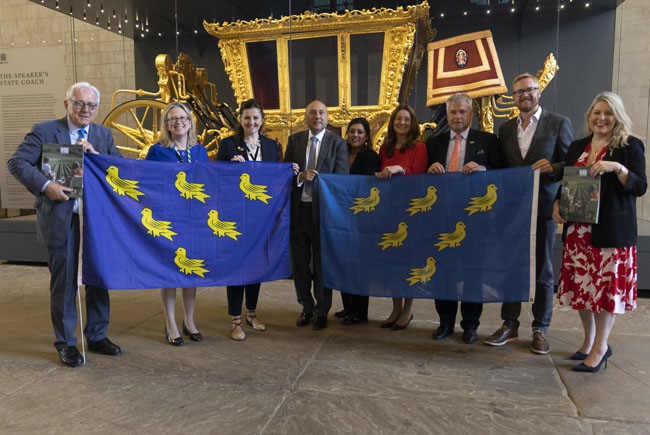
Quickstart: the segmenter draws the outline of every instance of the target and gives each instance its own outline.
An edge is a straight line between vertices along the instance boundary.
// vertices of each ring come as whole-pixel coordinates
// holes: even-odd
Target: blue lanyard
[[[182,157],[181,154],[175,145],[173,148],[176,154],[179,161],[179,162],[184,163],[186,163],[185,162]],[[186,150],[187,154],[187,163],[191,163],[191,154],[189,149]]]

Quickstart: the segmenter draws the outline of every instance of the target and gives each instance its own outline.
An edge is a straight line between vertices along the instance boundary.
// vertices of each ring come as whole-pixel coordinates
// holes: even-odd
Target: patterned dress
[[[568,222],[561,267],[558,291],[559,305],[568,305],[577,310],[587,310],[597,314],[603,311],[616,314],[620,314],[636,308],[637,284],[637,246],[631,246],[616,248],[596,248],[590,245],[591,231],[591,224],[574,222]],[[585,166],[591,146],[590,142],[574,166]],[[608,149],[606,145],[593,162],[601,161]],[[608,197],[600,199],[606,201]]]

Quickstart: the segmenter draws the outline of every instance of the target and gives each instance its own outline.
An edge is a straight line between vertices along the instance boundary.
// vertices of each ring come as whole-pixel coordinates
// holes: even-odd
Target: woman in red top
[[[395,108],[389,120],[387,135],[380,150],[381,166],[381,171],[375,174],[378,178],[389,179],[394,175],[415,174],[424,174],[427,169],[428,158],[425,144],[416,140],[420,136],[419,125],[415,111],[409,105],[403,104]],[[381,324],[381,328],[392,328],[392,330],[401,330],[406,328],[412,319],[412,298],[393,298],[393,309],[386,321]]]

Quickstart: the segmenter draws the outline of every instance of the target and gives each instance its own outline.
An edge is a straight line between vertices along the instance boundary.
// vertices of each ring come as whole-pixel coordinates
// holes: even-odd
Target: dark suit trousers
[[[240,316],[241,314],[244,292],[246,296],[246,307],[248,311],[255,311],[256,309],[261,283],[251,284],[243,286],[227,286],[228,312],[230,316]]]
[[[312,213],[312,204],[308,202],[301,202],[296,214],[291,220],[290,241],[292,264],[292,270],[298,302],[303,306],[303,312],[321,317],[326,317],[331,307],[332,301],[332,289],[323,287],[320,248],[320,238],[318,224]],[[312,277],[313,281],[313,298],[311,293]]]
[[[354,318],[367,319],[368,313],[369,297],[349,293],[341,292],[341,297],[343,304],[344,309],[348,315]]]
[[[532,306],[532,311],[534,319],[532,323],[532,328],[547,332],[551,322],[553,305],[553,298],[554,294],[552,258],[553,249],[556,236],[557,224],[550,218],[538,217],[537,222],[536,247],[536,279],[535,300]],[[519,324],[518,318],[521,311],[521,302],[502,303],[501,316],[504,321],[505,325],[512,329],[518,328]]]
[[[461,313],[462,317],[461,324],[462,329],[476,330],[480,324],[479,320],[482,313],[483,303],[461,302]],[[440,325],[453,328],[455,324],[455,320],[458,306],[458,301],[439,300],[435,299],[435,306],[440,318]]]
[[[80,237],[79,218],[78,214],[73,215],[66,242],[60,247],[47,246],[48,264],[51,275],[50,289],[51,297],[51,318],[56,338],[55,347],[75,346],[77,341],[74,335],[77,324],[77,307],[76,303],[78,259]],[[107,290],[91,286],[86,286],[86,324],[84,333],[90,342],[95,342],[105,338],[110,316],[109,294]]]

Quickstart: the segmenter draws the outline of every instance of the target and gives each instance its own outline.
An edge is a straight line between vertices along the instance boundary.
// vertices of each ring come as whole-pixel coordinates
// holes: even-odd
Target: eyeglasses
[[[531,88],[522,89],[514,91],[513,90],[513,95],[519,97],[524,95],[525,94],[531,94],[537,90],[541,89],[538,87],[529,87]]]
[[[167,122],[172,123],[179,122],[184,123],[188,121],[190,119],[186,116],[182,116],[178,117],[171,117],[167,118]]]
[[[86,105],[90,111],[93,111],[97,109],[98,105],[98,104],[94,103],[86,102],[78,100],[69,100],[73,105],[76,109],[83,109]]]

